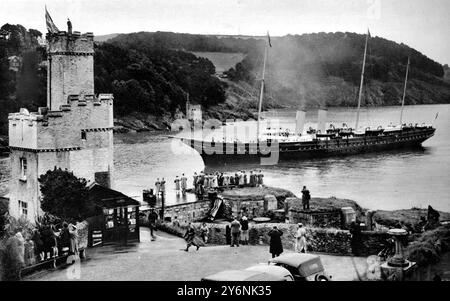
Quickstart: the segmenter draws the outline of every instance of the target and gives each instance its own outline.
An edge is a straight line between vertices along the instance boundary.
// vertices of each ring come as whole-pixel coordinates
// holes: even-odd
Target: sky
[[[272,36],[321,32],[345,31],[363,33],[369,28],[373,36],[378,36],[408,45],[423,53],[430,58],[442,64],[450,64],[450,0],[444,0],[0,0],[0,26],[5,23],[20,24],[26,27],[46,32],[44,11],[46,5],[54,21],[60,30],[66,30],[67,16],[71,19],[74,30],[82,32],[92,32],[96,35],[142,31],[166,31],[201,34],[254,35],[264,35],[268,30]]]

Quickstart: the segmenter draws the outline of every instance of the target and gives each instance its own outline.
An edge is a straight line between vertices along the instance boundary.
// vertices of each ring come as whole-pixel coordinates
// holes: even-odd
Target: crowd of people
[[[249,225],[247,217],[243,216],[239,221],[235,216],[227,227],[227,233],[229,230],[229,239],[231,247],[239,247],[240,242],[241,243],[248,246],[249,238]],[[283,252],[283,248],[281,238],[283,232],[275,226],[267,233],[270,238],[269,248],[269,252],[272,254],[272,258],[279,256]],[[297,230],[294,236],[294,248],[296,252],[302,253],[306,253],[306,230],[301,222],[297,226]]]
[[[45,225],[40,229],[34,229],[31,239],[34,244],[34,249],[36,257],[40,261],[56,258],[60,255],[66,254],[71,255],[78,255],[77,236],[77,228],[75,225],[64,222],[61,228],[57,229],[55,225]]]
[[[247,172],[243,170],[233,173],[214,172],[210,173],[201,172],[199,173],[195,172],[193,176],[193,181],[192,186],[196,195],[203,195],[207,191],[213,189],[232,187],[258,187],[264,185],[264,174],[260,171],[251,171]],[[174,180],[174,186],[176,195],[185,195],[188,189],[188,179],[184,173],[180,176],[176,176]],[[155,185],[155,194],[157,198],[160,198],[166,194],[166,182],[165,178],[157,178]]]
[[[198,174],[195,172],[193,176],[193,184],[194,190],[198,196],[204,194],[205,190],[221,188],[234,187],[258,187],[264,185],[264,175],[261,170],[257,171],[252,171],[248,172],[241,170],[233,174],[231,173],[216,172],[212,173],[204,173],[203,171]]]

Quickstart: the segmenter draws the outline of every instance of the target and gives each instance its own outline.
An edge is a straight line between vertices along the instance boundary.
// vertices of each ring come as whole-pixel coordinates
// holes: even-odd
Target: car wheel
[[[316,277],[316,281],[329,281],[329,280],[326,276],[322,275],[320,275]]]

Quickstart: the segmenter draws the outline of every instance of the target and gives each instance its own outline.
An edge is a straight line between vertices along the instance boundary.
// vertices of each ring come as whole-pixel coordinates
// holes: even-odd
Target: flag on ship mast
[[[269,47],[272,47],[270,37],[269,32],[267,32],[267,35]]]
[[[59,31],[55,24],[54,23],[50,15],[47,10],[46,5],[45,7],[45,12],[46,24],[48,32],[53,33],[58,33]]]

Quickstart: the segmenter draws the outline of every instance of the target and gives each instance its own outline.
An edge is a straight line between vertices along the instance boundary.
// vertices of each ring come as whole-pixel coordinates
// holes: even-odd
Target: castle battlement
[[[9,127],[10,147],[15,147],[27,149],[57,149],[65,147],[83,147],[81,132],[99,132],[112,131],[113,127],[113,94],[99,94],[98,96],[92,95],[70,95],[68,104],[61,106],[60,110],[56,111],[45,108],[39,108],[38,112],[29,112],[25,109],[21,109],[19,113],[10,113],[8,117],[9,121]]]
[[[14,121],[38,121],[44,122],[48,121],[48,118],[54,118],[63,117],[65,112],[72,111],[72,108],[77,107],[75,106],[82,107],[88,106],[88,103],[95,107],[102,106],[106,108],[113,105],[113,101],[114,99],[113,94],[99,94],[98,96],[94,95],[69,95],[68,100],[68,104],[61,105],[59,111],[49,111],[47,107],[40,107],[38,112],[29,112],[26,108],[21,108],[20,112],[12,113],[8,113],[8,119]]]
[[[94,36],[92,32],[89,32],[82,34],[76,31],[70,34],[64,31],[61,31],[55,34],[47,33],[46,37],[48,42],[47,45],[47,50],[49,55],[59,55],[57,54],[66,55],[93,55]]]

